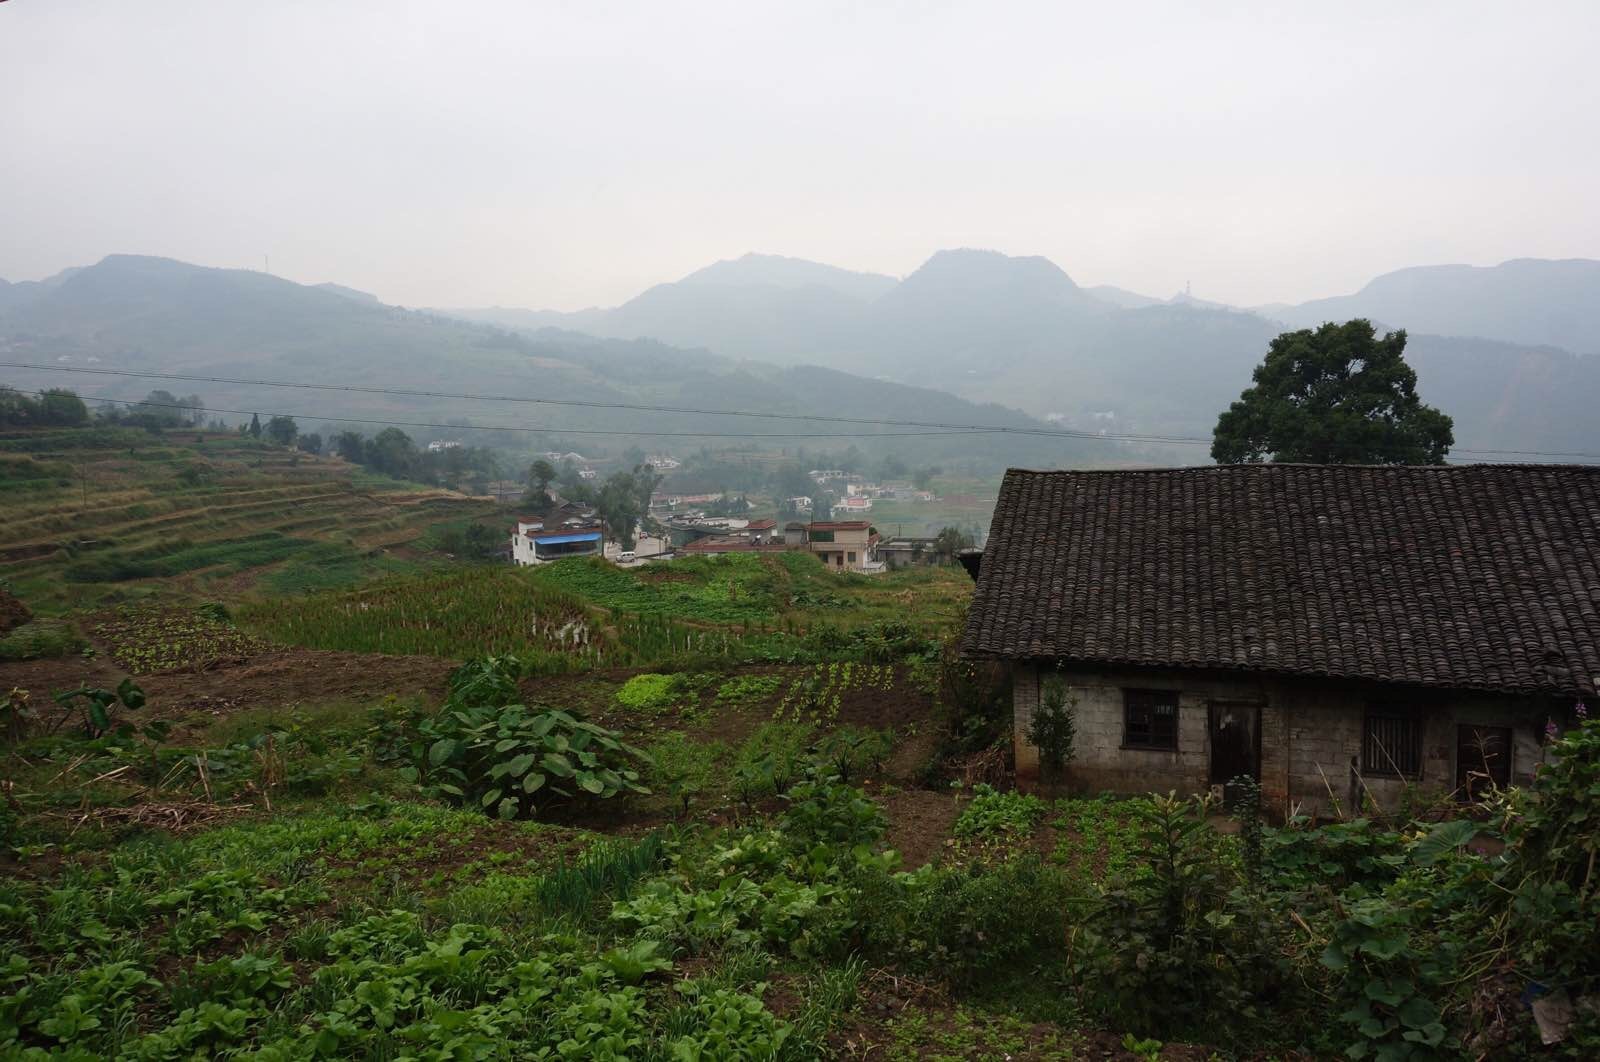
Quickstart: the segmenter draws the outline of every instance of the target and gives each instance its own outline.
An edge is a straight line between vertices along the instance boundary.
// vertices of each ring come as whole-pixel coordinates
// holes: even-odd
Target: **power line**
[[[52,372],[89,374],[191,382],[204,382],[243,386],[257,386],[459,400],[518,403],[711,416],[734,416],[765,419],[939,429],[947,431],[979,432],[1156,443],[1210,444],[1210,439],[1124,433],[1110,434],[1077,429],[1058,429],[850,417],[814,414],[787,414],[764,411],[716,409],[519,396],[507,396],[315,383],[311,382],[250,379],[187,374],[0,362],[0,367]]]
[[[0,362],[0,367],[49,372],[72,373],[193,382],[472,401],[503,402],[631,411],[836,423],[938,430],[881,433],[784,433],[644,432],[624,430],[529,428],[514,426],[476,426],[483,430],[528,431],[547,434],[600,435],[671,438],[882,438],[902,435],[911,437],[960,434],[1004,434],[1052,438],[1176,445],[1212,445],[1210,438],[969,424],[701,408],[449,392],[224,377],[189,374]],[[1566,458],[1600,461],[1600,453],[1522,449],[1451,447],[1454,455]],[[330,419],[353,423],[460,429],[470,426],[332,417],[309,414],[268,414],[304,416],[308,419]],[[100,401],[137,405],[120,399],[95,398]],[[216,412],[249,413],[253,411],[220,410]]]
[[[680,432],[653,432],[601,429],[575,429],[518,425],[467,425],[380,419],[364,419],[331,415],[280,411],[227,409],[208,405],[197,407],[179,404],[116,399],[105,396],[79,395],[79,399],[131,407],[183,410],[189,412],[222,413],[271,417],[281,416],[307,421],[320,420],[343,424],[425,428],[455,431],[512,431],[559,436],[568,435],[711,438],[779,439],[824,438],[887,438],[972,435],[988,434],[997,429],[912,431],[908,432],[758,433]],[[44,391],[17,389],[16,393],[42,398]]]

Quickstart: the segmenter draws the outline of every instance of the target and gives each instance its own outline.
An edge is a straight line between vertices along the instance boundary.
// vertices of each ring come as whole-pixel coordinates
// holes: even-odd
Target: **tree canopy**
[[[89,421],[89,411],[79,396],[65,389],[49,389],[39,393],[37,397],[6,387],[0,387],[0,427],[53,427],[82,425]]]
[[[287,447],[293,444],[298,433],[297,423],[292,416],[274,415],[265,426],[265,434],[270,441],[278,445]]]
[[[1407,333],[1397,330],[1378,339],[1369,320],[1355,319],[1344,324],[1326,323],[1317,329],[1287,332],[1274,339],[1262,364],[1253,371],[1253,384],[1220,416],[1214,433],[1212,456],[1219,463],[1272,461],[1338,464],[1441,464],[1453,441],[1452,418],[1420,401],[1416,393],[1416,373],[1403,359]]]

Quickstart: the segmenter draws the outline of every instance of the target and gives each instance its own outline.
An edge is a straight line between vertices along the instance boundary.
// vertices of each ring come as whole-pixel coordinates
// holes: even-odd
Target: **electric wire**
[[[542,434],[601,435],[658,438],[869,438],[945,436],[959,434],[1000,434],[1102,441],[1178,445],[1211,445],[1213,439],[1183,436],[871,418],[610,402],[360,386],[74,366],[55,366],[16,362],[0,362],[0,368],[190,382],[472,401],[500,402],[707,416],[732,416],[765,419],[929,429],[899,432],[738,433],[698,431],[664,432],[487,425],[460,425],[337,417],[314,414],[271,413],[267,414],[353,423],[462,430],[466,429],[520,431]],[[1564,458],[1600,461],[1600,453],[1506,448],[1451,447],[1451,455]],[[159,405],[89,395],[93,400],[128,405]],[[219,413],[252,414],[260,411],[207,408]]]

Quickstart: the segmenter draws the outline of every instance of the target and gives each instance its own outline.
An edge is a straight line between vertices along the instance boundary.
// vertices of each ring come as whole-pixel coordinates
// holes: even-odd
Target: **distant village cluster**
[[[811,519],[817,500],[802,495],[781,500],[783,508],[797,517],[781,523],[778,519],[707,513],[707,507],[731,508],[725,492],[682,492],[663,489],[652,493],[645,525],[637,528],[631,549],[610,535],[594,506],[562,499],[547,516],[518,516],[511,537],[510,560],[521,567],[573,557],[601,557],[623,565],[663,562],[683,557],[749,553],[808,552],[831,570],[871,575],[900,568],[948,563],[953,558],[935,537],[899,536],[884,538],[864,515],[870,513],[875,499],[939,500],[935,492],[899,482],[873,483],[862,476],[834,469],[817,469],[809,473],[821,496],[837,499],[826,506],[828,519]],[[579,466],[579,476],[588,479],[597,475],[578,453],[538,455],[553,464],[569,463]],[[646,462],[661,472],[678,468],[682,463],[669,455],[650,455]]]

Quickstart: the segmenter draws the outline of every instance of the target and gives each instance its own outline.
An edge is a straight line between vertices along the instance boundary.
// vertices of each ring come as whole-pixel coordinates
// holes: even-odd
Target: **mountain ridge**
[[[1282,331],[1365,315],[1383,327],[1408,329],[1424,396],[1451,395],[1467,413],[1458,426],[1458,440],[1508,445],[1537,438],[1541,448],[1600,449],[1595,429],[1552,430],[1538,422],[1532,395],[1543,393],[1551,408],[1568,408],[1567,387],[1600,392],[1600,361],[1550,340],[1550,321],[1588,321],[1586,306],[1600,307],[1600,261],[1516,259],[1497,267],[1420,267],[1375,278],[1357,295],[1257,308],[1233,307],[1180,294],[1164,300],[1110,287],[1084,288],[1048,259],[969,249],[939,251],[887,293],[867,303],[829,296],[812,305],[789,288],[685,288],[680,281],[656,286],[615,310],[584,311],[584,317],[499,319],[511,327],[554,324],[598,335],[657,338],[734,357],[794,364],[812,363],[942,389],[975,401],[996,402],[1088,430],[1107,424],[1142,433],[1208,435],[1218,413],[1242,392],[1272,339]],[[1565,278],[1545,296],[1546,310],[1512,314],[1495,329],[1480,321],[1482,306],[1505,304],[1481,293],[1436,299],[1433,292],[1456,277],[1477,285],[1529,272]],[[1392,293],[1406,290],[1419,275],[1429,303],[1415,313]],[[1451,317],[1443,310],[1464,305],[1480,315]],[[1501,396],[1499,406],[1479,402],[1480,395]],[[1461,334],[1476,323],[1481,333]],[[1593,330],[1600,347],[1599,317]]]
[[[808,415],[890,420],[929,420],[991,425],[1003,433],[928,435],[897,443],[902,427],[861,425],[858,443],[878,450],[895,449],[908,459],[999,465],[1113,458],[1114,447],[1038,436],[1051,426],[1014,409],[973,403],[946,393],[809,366],[789,367],[729,359],[705,350],[682,350],[651,340],[611,340],[545,329],[533,336],[365,300],[249,270],[222,270],[143,256],[109,256],[52,289],[35,290],[26,305],[0,310],[0,349],[15,360],[64,365],[94,361],[95,368],[202,375],[262,377],[316,383],[318,389],[285,391],[217,382],[186,384],[214,408],[284,412],[332,424],[354,420],[470,422],[508,446],[527,446],[534,428],[550,440],[614,434],[617,448],[628,445],[626,432],[659,432],[680,437],[687,446],[714,442],[718,433],[771,438],[778,447],[844,445],[803,436],[841,431],[839,424],[803,418]],[[101,399],[135,400],[160,383],[156,380],[8,369],[0,381],[33,388],[72,386],[92,402]],[[778,423],[744,417],[524,404],[510,409],[443,396],[454,392],[532,396],[615,405],[663,405],[795,416]],[[371,388],[377,386],[439,392],[424,404],[402,397],[339,388]]]

